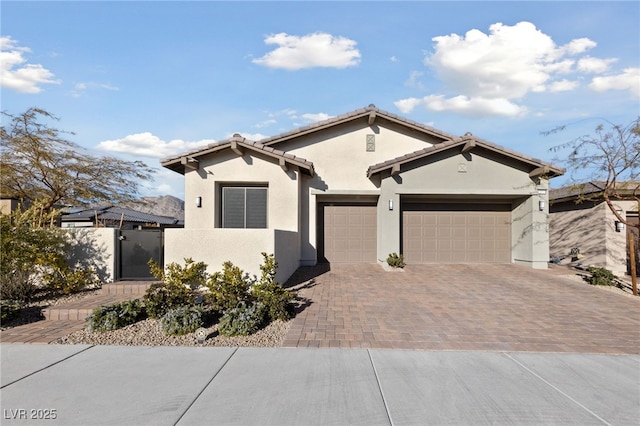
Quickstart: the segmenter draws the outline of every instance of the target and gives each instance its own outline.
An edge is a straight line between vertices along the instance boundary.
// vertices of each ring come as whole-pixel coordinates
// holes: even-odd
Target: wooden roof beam
[[[371,111],[369,114],[368,119],[368,125],[370,126],[374,124],[376,118],[376,114],[375,111]]]
[[[475,141],[471,140],[470,140],[466,142],[461,151],[462,154],[466,153],[470,151],[474,148],[476,147],[476,145]]]
[[[536,168],[529,173],[529,177],[531,178],[535,178],[541,176],[550,174],[550,170],[549,166],[546,165]]]
[[[231,140],[230,147],[233,152],[240,156],[242,156],[244,155],[244,151],[241,146],[240,146],[236,140]]]
[[[199,161],[191,157],[181,157],[180,160],[181,165],[182,165],[186,168],[188,168],[194,170],[198,170],[199,168]]]

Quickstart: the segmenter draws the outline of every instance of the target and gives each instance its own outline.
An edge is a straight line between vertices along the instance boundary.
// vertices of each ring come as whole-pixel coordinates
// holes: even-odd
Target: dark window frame
[[[220,186],[220,227],[227,229],[268,229],[268,185],[260,184],[224,184]],[[236,202],[235,206],[228,203]],[[229,217],[232,213],[236,216]]]

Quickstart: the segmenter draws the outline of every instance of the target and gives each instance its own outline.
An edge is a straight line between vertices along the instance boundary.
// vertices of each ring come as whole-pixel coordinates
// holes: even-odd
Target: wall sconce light
[[[615,223],[615,228],[616,232],[620,232],[624,231],[625,227],[625,225],[623,222],[619,221],[616,218]],[[616,213],[620,216],[621,218],[624,212],[622,209],[616,209]]]
[[[201,196],[197,196],[196,198],[195,196],[195,204],[198,208],[202,207],[202,198]]]
[[[544,211],[545,207],[545,202],[544,200],[540,200],[538,204],[539,208],[539,211]]]
[[[393,201],[391,198],[389,201],[389,210],[393,210]]]
[[[540,195],[546,195],[547,193],[547,189],[545,188],[537,188],[537,193]]]

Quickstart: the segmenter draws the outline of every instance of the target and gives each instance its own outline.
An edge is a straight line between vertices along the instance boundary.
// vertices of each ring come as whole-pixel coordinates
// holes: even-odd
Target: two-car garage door
[[[402,210],[402,252],[407,263],[511,263],[511,206],[507,204],[429,203],[404,203]],[[331,263],[350,262],[360,262],[373,263],[377,262],[376,215],[376,205],[332,205],[326,204],[320,210],[320,256]]]
[[[468,204],[411,204],[404,206],[402,219],[403,225],[403,254],[407,263],[511,263],[511,217],[509,205],[493,204],[472,205]]]

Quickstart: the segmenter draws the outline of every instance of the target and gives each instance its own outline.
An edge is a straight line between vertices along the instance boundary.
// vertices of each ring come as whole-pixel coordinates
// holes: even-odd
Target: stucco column
[[[395,192],[388,189],[383,189],[378,201],[377,210],[377,258],[379,262],[385,262],[390,253],[396,253],[400,254],[401,250],[400,243],[400,234],[401,230],[400,223],[400,196]]]

